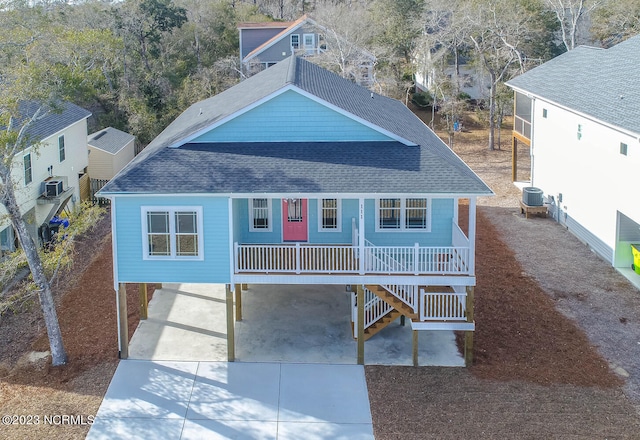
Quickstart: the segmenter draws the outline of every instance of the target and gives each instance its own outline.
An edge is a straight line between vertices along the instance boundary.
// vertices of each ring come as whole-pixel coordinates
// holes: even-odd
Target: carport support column
[[[119,283],[118,286],[117,296],[118,310],[117,314],[118,316],[118,327],[120,348],[119,359],[128,359],[128,325],[127,308],[126,285],[125,283]]]
[[[236,321],[242,321],[242,284],[236,284],[235,287],[235,292],[236,300],[235,305]]]
[[[473,345],[474,331],[465,331],[464,354],[465,364],[468,368],[472,365],[473,361]],[[466,315],[468,324],[474,322],[474,286],[466,286]]]
[[[516,182],[517,180],[517,176],[518,146],[518,142],[516,137],[512,135],[512,182]]]
[[[418,344],[419,340],[418,339],[418,331],[416,330],[412,330],[412,348],[413,364],[414,368],[419,366],[419,361]]]
[[[364,318],[365,320],[364,308],[365,298],[363,285],[357,285],[357,364],[364,365]]]
[[[233,362],[235,359],[235,347],[234,324],[234,315],[233,294],[230,283],[225,285],[226,295],[226,307],[227,329],[228,362]]]
[[[139,283],[139,295],[140,317],[141,320],[146,320],[148,317],[148,294],[147,283]]]

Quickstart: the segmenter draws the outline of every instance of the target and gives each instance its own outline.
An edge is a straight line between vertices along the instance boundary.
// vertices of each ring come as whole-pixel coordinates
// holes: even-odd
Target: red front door
[[[282,202],[283,224],[283,241],[291,241],[306,242],[308,238],[307,203],[307,199],[283,199]]]

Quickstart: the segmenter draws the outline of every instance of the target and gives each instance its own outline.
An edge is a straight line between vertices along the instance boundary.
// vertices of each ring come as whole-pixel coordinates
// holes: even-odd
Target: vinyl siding
[[[133,139],[124,148],[119,151],[113,156],[112,165],[112,170],[114,176],[117,173],[122,169],[134,158],[135,154],[135,147]]]
[[[410,246],[416,243],[422,246],[451,246],[452,225],[454,209],[453,199],[433,199],[431,206],[431,232],[409,231],[375,232],[375,200],[365,200],[365,227],[367,239],[376,245],[381,246]]]
[[[283,28],[270,28],[248,29],[243,29],[240,31],[241,35],[241,58],[243,58],[256,48],[284,30],[284,26]]]
[[[293,91],[289,90],[251,110],[196,138],[192,142],[240,142],[301,141],[388,141],[393,139],[370,128]],[[299,116],[304,113],[304,118]]]
[[[116,213],[117,266],[119,282],[182,282],[205,283],[230,283],[228,207],[228,198],[198,197],[166,197],[117,197],[114,202]],[[204,260],[199,261],[177,260],[144,260],[141,211],[141,206],[202,206],[203,211],[204,239]]]
[[[413,246],[416,242],[423,246],[451,246],[451,238],[454,207],[453,199],[432,199],[431,232],[409,231],[375,232],[375,199],[365,200],[365,220],[366,238],[378,246]],[[359,202],[355,199],[342,199],[342,232],[318,232],[318,225],[317,199],[309,199],[308,206],[309,243],[326,244],[352,244],[352,218],[356,219],[357,227]],[[239,242],[257,244],[282,242],[282,208],[280,199],[272,200],[273,220],[273,232],[249,232],[248,203],[246,199],[242,199],[240,203],[234,199],[234,227],[241,238]]]
[[[89,146],[89,159],[88,172],[91,178],[96,179],[104,179],[109,180],[114,176],[113,165],[113,155],[99,149]]]
[[[605,126],[598,122],[568,111],[540,99],[534,100],[532,162],[534,166],[532,180],[533,186],[541,188],[548,200],[553,196],[556,203],[552,208],[554,215],[557,210],[561,210],[560,219],[580,240],[586,243],[599,255],[607,261],[612,262],[617,240],[617,212],[624,212],[635,222],[640,223],[640,205],[633,196],[637,183],[637,171],[640,167],[640,145],[637,139]],[[620,154],[620,143],[628,144],[627,155]],[[547,110],[547,118],[542,117],[543,110]],[[559,194],[562,194],[562,202],[558,203]],[[580,136],[577,130],[580,125]]]

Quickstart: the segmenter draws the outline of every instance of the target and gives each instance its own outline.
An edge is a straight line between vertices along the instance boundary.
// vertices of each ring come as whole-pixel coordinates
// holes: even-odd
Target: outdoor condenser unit
[[[541,189],[534,187],[524,187],[522,195],[522,201],[525,205],[530,206],[543,206],[543,192]]]
[[[45,193],[47,197],[56,197],[62,193],[63,191],[63,181],[59,180],[50,180],[52,181],[47,181],[45,184]]]

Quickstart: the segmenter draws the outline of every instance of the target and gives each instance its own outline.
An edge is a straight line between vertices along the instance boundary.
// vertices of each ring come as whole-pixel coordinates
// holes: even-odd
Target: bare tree
[[[28,137],[29,128],[50,111],[45,105],[40,105],[33,113],[25,115],[19,113],[19,102],[8,102],[4,99],[0,104],[0,117],[8,123],[0,136],[0,149],[2,156],[0,163],[0,203],[6,210],[26,257],[34,281],[38,288],[38,298],[43,312],[52,358],[52,364],[56,366],[65,364],[67,360],[54,302],[50,283],[46,276],[43,264],[36,244],[29,233],[27,224],[21,214],[15,191],[15,184],[12,178],[12,171],[17,159],[25,148],[34,146]]]
[[[347,4],[342,3],[334,4],[324,3],[317,8],[313,16],[316,21],[311,20],[315,25],[317,33],[321,35],[324,40],[324,46],[320,55],[313,61],[324,67],[334,71],[344,78],[352,79],[364,85],[371,85],[373,81],[373,69],[377,60],[375,55],[367,49],[371,47],[374,36],[374,31],[368,10],[359,3]]]
[[[598,7],[607,3],[607,0],[545,0],[546,6],[556,15],[560,28],[562,41],[567,51],[574,49],[576,47],[580,28],[591,12]]]
[[[542,61],[536,56],[535,47],[530,43],[548,38],[549,31],[543,18],[543,11],[534,4],[523,0],[470,0],[466,13],[469,39],[475,49],[475,55],[486,71],[490,79],[489,114],[489,149],[493,150],[495,145],[496,109],[497,92],[499,84],[507,80],[515,74],[523,73],[532,65]]]

